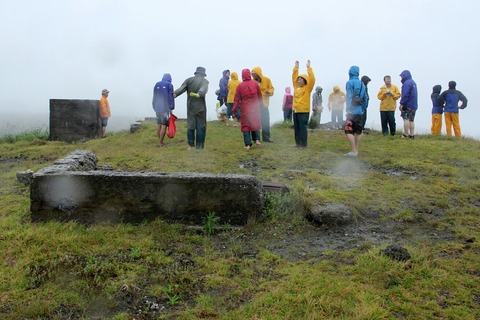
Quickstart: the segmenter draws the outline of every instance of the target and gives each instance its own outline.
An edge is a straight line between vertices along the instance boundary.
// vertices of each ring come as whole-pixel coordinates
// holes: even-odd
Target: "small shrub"
[[[286,195],[277,193],[265,193],[264,198],[265,204],[265,208],[267,217],[274,218],[285,216],[294,212],[296,206],[295,199],[289,194]]]
[[[203,229],[205,235],[209,236],[213,235],[214,232],[218,225],[218,222],[220,218],[217,216],[215,212],[209,212],[206,217],[204,222]]]

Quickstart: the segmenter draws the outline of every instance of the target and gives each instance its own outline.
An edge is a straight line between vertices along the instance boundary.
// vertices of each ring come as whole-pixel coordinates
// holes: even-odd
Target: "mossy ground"
[[[245,152],[241,130],[214,122],[208,124],[205,151],[187,150],[185,128],[180,120],[176,138],[167,141],[168,147],[156,147],[155,124],[145,123],[137,133],[122,132],[110,134],[107,138],[80,143],[49,142],[43,135],[22,139],[3,140],[0,144],[0,255],[0,319],[354,319],[480,319],[480,142],[473,140],[418,135],[415,140],[386,137],[374,131],[362,138],[359,158],[353,159],[342,156],[350,150],[343,132],[319,130],[309,132],[309,147],[305,149],[294,148],[293,132],[288,124],[277,124],[271,129],[274,142]],[[77,149],[90,150],[97,154],[100,164],[109,164],[119,170],[179,172],[239,173],[252,175],[262,180],[286,183],[290,190],[288,195],[267,195],[266,220],[251,222],[240,230],[218,222],[214,234],[180,225],[172,225],[160,220],[139,225],[103,225],[87,226],[74,223],[31,223],[29,217],[29,188],[16,181],[15,172],[29,169],[37,170]],[[317,226],[303,218],[310,206],[341,201],[353,209],[355,220],[352,224],[340,227]],[[382,249],[393,242],[409,249],[412,260],[397,263],[379,253]]]

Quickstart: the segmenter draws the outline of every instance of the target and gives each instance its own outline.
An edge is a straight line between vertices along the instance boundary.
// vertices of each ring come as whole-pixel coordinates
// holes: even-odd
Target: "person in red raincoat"
[[[240,113],[241,131],[243,132],[245,147],[246,150],[250,150],[252,144],[252,140],[255,141],[256,146],[259,147],[260,143],[261,116],[262,96],[259,84],[251,78],[251,73],[249,69],[242,69],[242,78],[243,82],[238,85],[235,94],[232,112],[233,115],[237,114],[237,110],[240,108]]]

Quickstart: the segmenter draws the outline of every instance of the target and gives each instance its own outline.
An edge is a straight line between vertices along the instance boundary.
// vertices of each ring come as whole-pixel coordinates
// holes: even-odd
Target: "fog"
[[[0,124],[5,131],[5,120],[18,121],[7,114],[20,113],[26,118],[30,115],[48,121],[49,99],[99,99],[102,88],[109,88],[113,123],[121,119],[137,119],[154,115],[151,104],[153,87],[165,72],[172,75],[174,88],[179,87],[185,78],[192,76],[197,66],[205,66],[210,84],[207,100],[209,120],[215,119],[215,90],[224,68],[241,74],[242,69],[260,66],[266,76],[270,77],[275,88],[270,107],[272,123],[282,120],[281,104],[285,86],[291,86],[291,73],[295,60],[300,60],[301,72],[305,72],[305,62],[310,58],[317,80],[316,85],[324,87],[323,96],[325,102],[334,85],[344,88],[350,65],[359,65],[361,75],[368,75],[372,80],[369,85],[370,100],[367,127],[380,128],[379,101],[376,96],[386,74],[391,75],[393,84],[401,87],[399,73],[405,69],[410,70],[419,90],[419,108],[416,118],[417,133],[428,133],[431,122],[431,89],[438,83],[446,90],[448,81],[453,80],[469,100],[467,109],[459,111],[463,135],[480,138],[480,128],[475,124],[478,100],[474,93],[476,60],[480,55],[476,39],[480,24],[477,18],[480,5],[477,1],[413,0],[390,2],[380,0],[323,2],[301,0],[287,4],[276,1],[255,1],[249,0],[234,2],[214,1],[108,1],[104,0],[38,1],[31,0],[15,1],[0,0],[2,7],[0,14],[1,42],[0,59],[2,63],[0,94]],[[176,99],[175,115],[186,117],[186,98],[184,94]],[[330,120],[330,112],[324,108],[322,123]],[[400,115],[396,112],[397,128],[402,129]]]

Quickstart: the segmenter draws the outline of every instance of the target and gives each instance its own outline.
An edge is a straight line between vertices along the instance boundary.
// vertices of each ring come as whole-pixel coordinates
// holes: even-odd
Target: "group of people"
[[[431,135],[437,135],[441,133],[442,125],[442,112],[444,116],[447,136],[452,136],[452,127],[456,137],[461,137],[461,130],[459,120],[459,109],[466,109],[468,101],[464,94],[460,91],[456,89],[456,82],[451,80],[448,84],[448,90],[441,93],[441,85],[435,85],[432,90],[431,98],[432,102],[432,118]]]
[[[225,106],[226,123],[227,127],[231,116],[235,127],[239,121],[244,140],[245,149],[249,150],[254,143],[258,148],[262,142],[273,142],[270,135],[270,123],[269,106],[270,98],[275,92],[270,78],[264,75],[260,66],[249,69],[243,69],[240,82],[237,72],[223,71],[217,92],[217,106]],[[187,141],[190,148],[203,149],[205,144],[207,111],[205,97],[208,91],[209,82],[206,78],[206,71],[204,67],[197,67],[193,77],[187,78],[178,89],[174,90],[171,75],[167,73],[154,85],[152,106],[156,113],[158,145],[163,147],[169,119],[175,107],[175,98],[187,91]],[[285,121],[293,121],[295,147],[304,148],[308,146],[308,127],[315,127],[319,125],[323,109],[322,88],[318,86],[314,89],[316,79],[309,59],[306,64],[307,73],[299,74],[299,61],[295,62],[292,73],[293,93],[289,87],[285,88],[282,106]],[[349,79],[346,83],[345,94],[337,84],[328,98],[328,108],[331,112],[332,123],[342,123],[351,149],[345,156],[358,156],[360,140],[364,129],[369,101],[368,84],[371,80],[368,76],[359,77],[359,66],[352,66],[349,70]],[[403,70],[400,75],[402,85],[401,90],[393,84],[389,75],[383,77],[384,84],[376,95],[380,102],[382,134],[395,136],[396,132],[395,113],[397,100],[401,99],[398,108],[404,123],[402,138],[415,139],[415,116],[418,105],[418,94],[416,84],[409,70]],[[461,135],[459,120],[459,109],[464,109],[467,105],[467,100],[463,93],[456,89],[456,81],[450,81],[448,85],[449,89],[441,93],[441,85],[435,85],[431,95],[432,105],[432,134],[440,134],[442,126],[442,114],[444,115],[447,135],[452,136],[452,127],[456,137]],[[102,136],[106,137],[106,127],[111,113],[107,98],[110,91],[103,89],[100,104],[100,116],[102,127]],[[344,122],[343,115],[345,103],[346,118]]]

